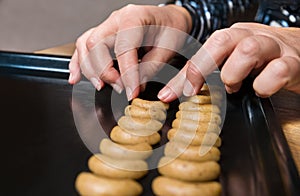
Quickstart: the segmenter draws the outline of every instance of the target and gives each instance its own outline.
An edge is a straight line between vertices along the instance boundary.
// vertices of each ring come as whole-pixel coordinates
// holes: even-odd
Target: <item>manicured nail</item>
[[[192,83],[186,82],[185,81],[183,92],[184,96],[188,96],[187,97],[195,95],[196,93],[192,85],[190,84]]]
[[[132,91],[130,87],[126,87],[126,93],[128,101],[131,101],[132,99]]]
[[[97,90],[100,91],[101,90],[101,86],[99,80],[93,77],[94,78],[90,78],[90,81]]]
[[[119,85],[116,83],[112,83],[111,85],[115,91],[119,94],[121,94],[123,90],[123,88]]]
[[[160,100],[164,100],[169,97],[172,92],[171,91],[168,87],[165,87],[165,88],[161,90],[157,96]]]

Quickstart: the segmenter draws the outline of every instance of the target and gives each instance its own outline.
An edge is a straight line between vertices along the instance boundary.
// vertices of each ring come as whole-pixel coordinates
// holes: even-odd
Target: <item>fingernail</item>
[[[191,84],[192,83],[186,82],[185,81],[183,92],[184,96],[188,96],[186,97],[192,96],[196,94],[194,89]]]
[[[74,74],[70,73],[68,81],[70,83],[72,83],[73,79],[73,75]]]
[[[93,77],[94,78],[90,78],[90,81],[97,90],[100,91],[101,90],[101,86],[99,80]]]
[[[172,92],[171,91],[168,87],[165,87],[165,88],[161,90],[157,96],[160,100],[164,100],[169,97]]]
[[[123,90],[123,88],[119,85],[115,83],[112,83],[111,85],[115,91],[119,94],[121,94]]]
[[[132,91],[130,87],[126,87],[126,93],[128,101],[132,100]]]

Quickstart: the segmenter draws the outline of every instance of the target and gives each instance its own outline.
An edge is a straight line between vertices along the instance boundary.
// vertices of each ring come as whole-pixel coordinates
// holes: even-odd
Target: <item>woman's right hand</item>
[[[174,51],[167,48],[157,47],[146,47],[146,54],[142,57],[141,62],[138,62],[138,49],[145,40],[149,44],[154,44],[151,46],[156,46],[157,42],[161,42],[173,40],[169,43],[173,44],[172,49],[178,39],[174,38],[176,32],[173,36],[170,33],[166,34],[159,32],[154,32],[144,31],[143,26],[153,25],[163,27],[168,27],[187,33],[191,30],[192,22],[191,17],[186,9],[175,5],[169,5],[161,7],[153,6],[147,6],[129,5],[114,12],[102,23],[98,26],[89,30],[79,37],[76,43],[76,49],[69,65],[70,74],[69,81],[70,84],[76,84],[81,79],[81,71],[84,76],[92,82],[96,89],[100,90],[106,83],[112,86],[117,92],[121,92],[125,87],[128,100],[137,97],[140,91],[140,84],[147,80],[156,73],[162,64],[154,62],[166,62],[174,56]],[[113,48],[119,65],[119,71],[114,68],[111,53]]]

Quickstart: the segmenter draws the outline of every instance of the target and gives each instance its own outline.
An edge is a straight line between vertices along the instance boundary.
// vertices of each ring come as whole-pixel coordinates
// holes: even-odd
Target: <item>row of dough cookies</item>
[[[142,186],[136,181],[146,175],[148,171],[148,166],[146,160],[152,153],[152,146],[160,141],[160,135],[158,132],[164,124],[160,121],[164,121],[166,117],[166,111],[169,106],[158,101],[148,101],[137,98],[133,100],[131,104],[125,108],[125,115],[118,120],[118,124],[112,130],[110,134],[111,139],[103,139],[99,145],[100,153],[92,156],[88,162],[90,173],[84,172],[79,175],[76,180],[76,188],[80,195],[128,195],[132,196],[139,195],[143,192]]]
[[[187,195],[192,196],[196,195],[209,196],[221,195],[221,184],[215,180],[219,177],[220,171],[220,166],[218,162],[220,158],[220,152],[218,148],[221,144],[221,140],[218,135],[220,131],[220,126],[221,121],[220,114],[220,110],[217,103],[216,105],[211,104],[211,97],[207,89],[202,89],[200,95],[190,97],[179,105],[179,110],[176,115],[176,119],[172,122],[172,129],[169,130],[168,135],[169,142],[165,146],[164,156],[159,160],[158,170],[161,175],[153,180],[152,184],[152,188],[155,194],[159,196],[168,195],[178,195],[182,196]],[[200,155],[200,145],[203,151],[208,151],[205,155]],[[221,96],[217,97],[220,101]]]

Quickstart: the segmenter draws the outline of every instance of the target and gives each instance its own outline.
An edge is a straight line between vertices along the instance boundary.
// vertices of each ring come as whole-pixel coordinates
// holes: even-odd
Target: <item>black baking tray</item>
[[[0,84],[1,132],[0,153],[2,157],[0,163],[1,169],[0,195],[52,195],[77,195],[74,185],[75,178],[81,171],[88,171],[87,160],[92,154],[84,144],[76,128],[72,112],[72,86],[67,83],[69,57],[8,52],[0,52]],[[222,196],[293,196],[300,195],[300,185],[298,173],[293,160],[288,146],[269,99],[262,99],[255,96],[251,87],[251,79],[245,81],[241,91],[235,94],[227,95],[227,112],[221,136],[223,142],[221,148],[221,175],[219,179],[222,184]],[[99,122],[103,124],[107,133],[116,123],[110,110],[112,89],[106,86],[101,92],[95,92],[95,107],[97,111]],[[156,94],[163,85],[155,83],[150,83],[140,97],[150,99],[156,99]],[[144,195],[152,195],[150,186],[153,178],[158,175],[155,169],[140,181],[144,187]],[[163,140],[161,144],[166,141],[165,134],[176,111],[178,102],[174,101],[171,105],[167,120],[162,133]],[[124,109],[120,107],[120,113]]]

